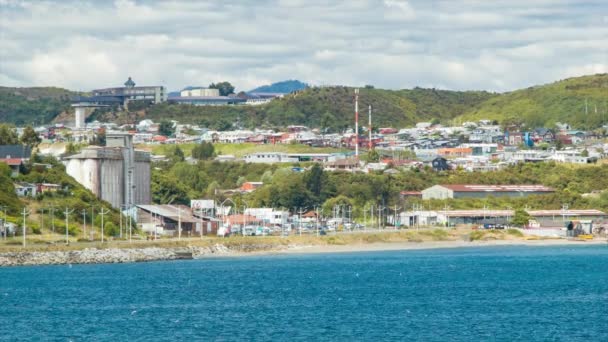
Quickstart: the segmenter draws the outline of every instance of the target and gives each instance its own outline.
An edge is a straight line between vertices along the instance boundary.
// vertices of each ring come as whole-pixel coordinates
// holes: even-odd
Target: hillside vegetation
[[[461,116],[462,120],[472,120],[485,118],[498,120],[504,123],[523,123],[530,127],[544,126],[553,127],[556,122],[566,122],[577,128],[586,129],[593,129],[605,124],[608,117],[608,73],[567,79],[542,86],[532,87],[503,94],[487,100],[480,106]],[[587,113],[586,115],[585,103],[587,103]]]
[[[221,106],[199,107],[186,105],[162,104],[148,108],[147,116],[153,120],[174,119],[183,122],[197,123],[217,129],[237,121],[246,127],[272,127],[292,125],[305,125],[339,130],[351,125],[354,117],[354,89],[347,87],[313,87],[275,100],[264,106]],[[368,104],[372,106],[375,126],[402,126],[411,125],[417,122],[436,118],[447,120],[467,112],[478,106],[484,101],[497,95],[485,92],[460,92],[418,88],[398,91],[366,88],[360,90],[360,106],[361,120],[366,122]]]
[[[368,106],[373,106],[374,126],[406,127],[419,122],[436,119],[445,124],[458,123],[470,120],[491,119],[505,124],[512,123],[524,124],[528,127],[546,126],[551,128],[557,122],[568,122],[575,128],[586,129],[597,128],[608,119],[608,73],[567,79],[549,84],[501,94],[478,91],[453,91],[417,88],[405,90],[388,90],[369,88],[360,88],[360,114],[366,123]],[[235,121],[246,127],[273,127],[299,124],[336,130],[352,126],[354,115],[354,89],[349,87],[313,87],[289,95],[262,106],[231,106],[201,107],[165,104],[149,107],[145,114],[153,120],[168,119],[200,124],[214,128],[227,128]],[[585,113],[585,100],[588,105],[588,114]]]
[[[373,106],[374,127],[386,126],[399,127],[410,126],[418,122],[436,119],[445,124],[482,119],[493,119],[505,124],[512,123],[524,124],[528,127],[546,126],[551,127],[557,122],[568,122],[575,128],[586,129],[597,128],[608,119],[608,73],[566,79],[548,84],[501,94],[482,91],[454,91],[418,88],[402,90],[386,90],[367,87],[360,89],[360,107],[361,121],[366,122],[368,105]],[[93,117],[100,120],[113,120],[123,123],[131,123],[146,117],[156,121],[172,119],[185,123],[199,124],[214,129],[230,129],[234,123],[245,128],[262,127],[271,128],[297,124],[325,128],[336,131],[352,126],[354,115],[354,89],[350,87],[310,87],[260,106],[209,106],[201,107],[166,103],[136,108],[130,113],[117,113],[106,110],[97,112]],[[68,109],[70,91],[57,88],[0,88],[0,121],[18,124],[51,122],[59,113]]]
[[[70,109],[70,97],[76,94],[66,89],[51,87],[42,87],[20,88],[0,87],[0,122],[5,122],[20,125],[36,125],[50,122],[61,113]]]

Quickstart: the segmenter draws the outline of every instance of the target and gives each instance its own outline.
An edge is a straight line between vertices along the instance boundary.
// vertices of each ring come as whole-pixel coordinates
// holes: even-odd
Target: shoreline
[[[236,258],[251,256],[267,256],[321,254],[420,250],[510,246],[544,247],[551,246],[593,246],[604,245],[608,247],[607,239],[599,239],[583,241],[560,239],[542,239],[536,240],[506,239],[502,240],[469,241],[459,240],[414,242],[409,241],[338,244],[292,244],[286,245],[256,244],[245,244],[233,246],[227,246],[220,243],[210,246],[151,247],[117,248],[86,248],[81,250],[63,251],[21,251],[0,253],[0,267],[50,265],[79,264],[123,263],[196,259],[208,259],[221,257]]]

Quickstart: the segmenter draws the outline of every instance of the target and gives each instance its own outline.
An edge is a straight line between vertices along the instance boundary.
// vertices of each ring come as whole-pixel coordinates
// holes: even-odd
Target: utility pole
[[[446,212],[451,209],[450,206],[449,206],[446,204],[443,209],[444,209],[444,214],[446,218],[447,226],[448,227],[450,227],[449,218],[449,214]]]
[[[120,205],[119,208],[120,212],[119,219],[119,236],[121,240],[123,236],[123,214],[122,210],[124,205]]]
[[[364,231],[366,230],[367,220],[366,221],[367,217],[367,210],[364,206],[363,211],[364,215],[364,219],[363,224],[364,224],[363,228],[364,226]]]
[[[41,232],[44,228],[44,208],[41,208]]]
[[[202,213],[203,209],[201,208],[199,209],[200,221],[200,238],[202,241],[203,237],[203,215]]]
[[[382,227],[382,211],[385,209],[381,206],[378,206],[377,210],[378,212],[378,226],[380,230]]]
[[[358,124],[359,115],[358,106],[358,102],[359,90],[357,87],[355,90],[355,152],[357,162],[359,159],[359,143]]]
[[[397,211],[401,209],[402,208],[398,208],[395,204],[394,209],[393,225],[395,229],[399,228],[397,226]]]
[[[128,220],[129,238],[129,243],[133,242],[132,241],[132,216],[131,207],[129,207],[128,214]]]
[[[178,206],[178,240],[181,240],[181,207]]]
[[[87,213],[86,209],[82,209],[83,221],[83,234],[85,238],[87,234],[86,233],[86,211]]]
[[[374,218],[374,206],[372,205],[370,206],[371,220],[371,227],[373,231],[375,223]]]
[[[110,211],[111,210],[106,210],[105,212],[103,207],[100,208],[101,222],[101,243],[104,243],[104,215],[108,214]]]
[[[55,233],[55,214],[54,216],[55,207],[53,204],[50,208],[51,214],[51,220],[52,232]]]
[[[318,207],[315,207],[315,212],[316,224],[316,228],[317,238],[319,235],[319,212]]]
[[[302,222],[302,214],[306,212],[306,208],[302,208],[301,206],[299,212],[298,210],[299,216],[298,215],[299,227],[299,234],[301,237],[302,233],[302,227],[303,229]]]
[[[368,108],[369,114],[368,133],[369,137],[368,148],[370,152],[373,148],[372,135],[372,107],[370,104]]]
[[[70,210],[69,209],[67,206],[64,213],[65,215],[65,231],[66,245],[70,244],[69,243],[69,215],[74,212],[74,209]]]
[[[22,230],[23,242],[22,242],[24,249],[26,246],[26,215],[28,215],[32,212],[30,211],[28,211],[26,207],[24,207],[22,212],[23,218],[23,223]]]
[[[90,231],[91,233],[90,237],[93,237],[94,227],[94,206],[91,206],[91,227]],[[91,238],[90,240],[92,240]]]
[[[7,233],[6,216],[6,211],[8,207],[6,206],[0,206],[1,207],[4,213],[2,224],[2,227],[3,237],[5,241],[7,237]]]

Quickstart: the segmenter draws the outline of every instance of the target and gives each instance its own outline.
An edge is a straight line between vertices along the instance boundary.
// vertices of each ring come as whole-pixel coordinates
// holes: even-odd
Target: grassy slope
[[[567,79],[549,84],[510,92],[487,100],[479,107],[466,113],[460,117],[463,121],[486,118],[490,119],[525,122],[528,127],[544,126],[551,127],[557,122],[567,122],[575,127],[592,129],[599,127],[604,118],[608,120],[608,74],[593,75]],[[589,115],[585,115],[585,100],[587,100]],[[597,105],[597,115],[594,109]]]
[[[57,207],[54,221],[56,228],[60,234],[51,236],[53,240],[61,239],[65,228],[64,217],[61,211],[68,207],[75,210],[69,219],[70,234],[80,233],[82,229],[82,218],[81,211],[86,208],[90,213],[90,206],[94,205],[97,212],[102,205],[109,210],[109,204],[99,200],[87,189],[67,174],[63,165],[59,162],[47,160],[41,160],[37,162],[53,162],[53,167],[49,169],[41,167],[32,168],[27,175],[20,175],[16,180],[0,174],[0,206],[5,205],[10,206],[7,215],[8,221],[22,225],[22,218],[19,213],[25,205],[30,213],[27,220],[27,226],[32,234],[32,229],[37,230],[43,225],[45,229],[39,232],[43,234],[50,232],[51,222],[48,209],[52,206]],[[67,195],[60,192],[53,194],[49,194],[36,198],[19,198],[15,195],[13,185],[17,181],[36,183],[46,182],[58,184],[69,189]],[[117,221],[119,215],[115,212],[111,212],[109,221]],[[44,209],[44,223],[42,219],[42,209]],[[0,169],[4,168],[4,164],[0,164]],[[87,213],[88,221],[91,217]]]
[[[251,143],[233,144],[218,143],[214,145],[216,154],[224,154],[233,155],[238,158],[250,153],[259,152],[274,152],[297,153],[326,153],[343,152],[346,151],[334,148],[314,148],[307,145],[295,144],[264,145],[260,145]],[[142,145],[137,147],[139,148],[149,150],[153,153],[159,155],[167,155],[175,147],[172,145],[156,145],[151,148],[147,145]],[[191,156],[191,151],[196,144],[180,144],[179,146],[183,151],[185,156]]]
[[[0,87],[0,122],[6,122],[21,125],[29,124],[34,125],[51,122],[57,116],[62,112],[70,110],[70,97],[76,93],[61,88],[49,87],[16,88]]]

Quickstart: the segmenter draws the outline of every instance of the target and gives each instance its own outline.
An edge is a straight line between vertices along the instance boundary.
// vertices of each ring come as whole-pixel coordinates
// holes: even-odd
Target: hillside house
[[[0,162],[7,164],[11,168],[13,177],[17,176],[19,173],[22,165],[29,161],[31,154],[31,148],[27,146],[23,145],[0,145]]]

